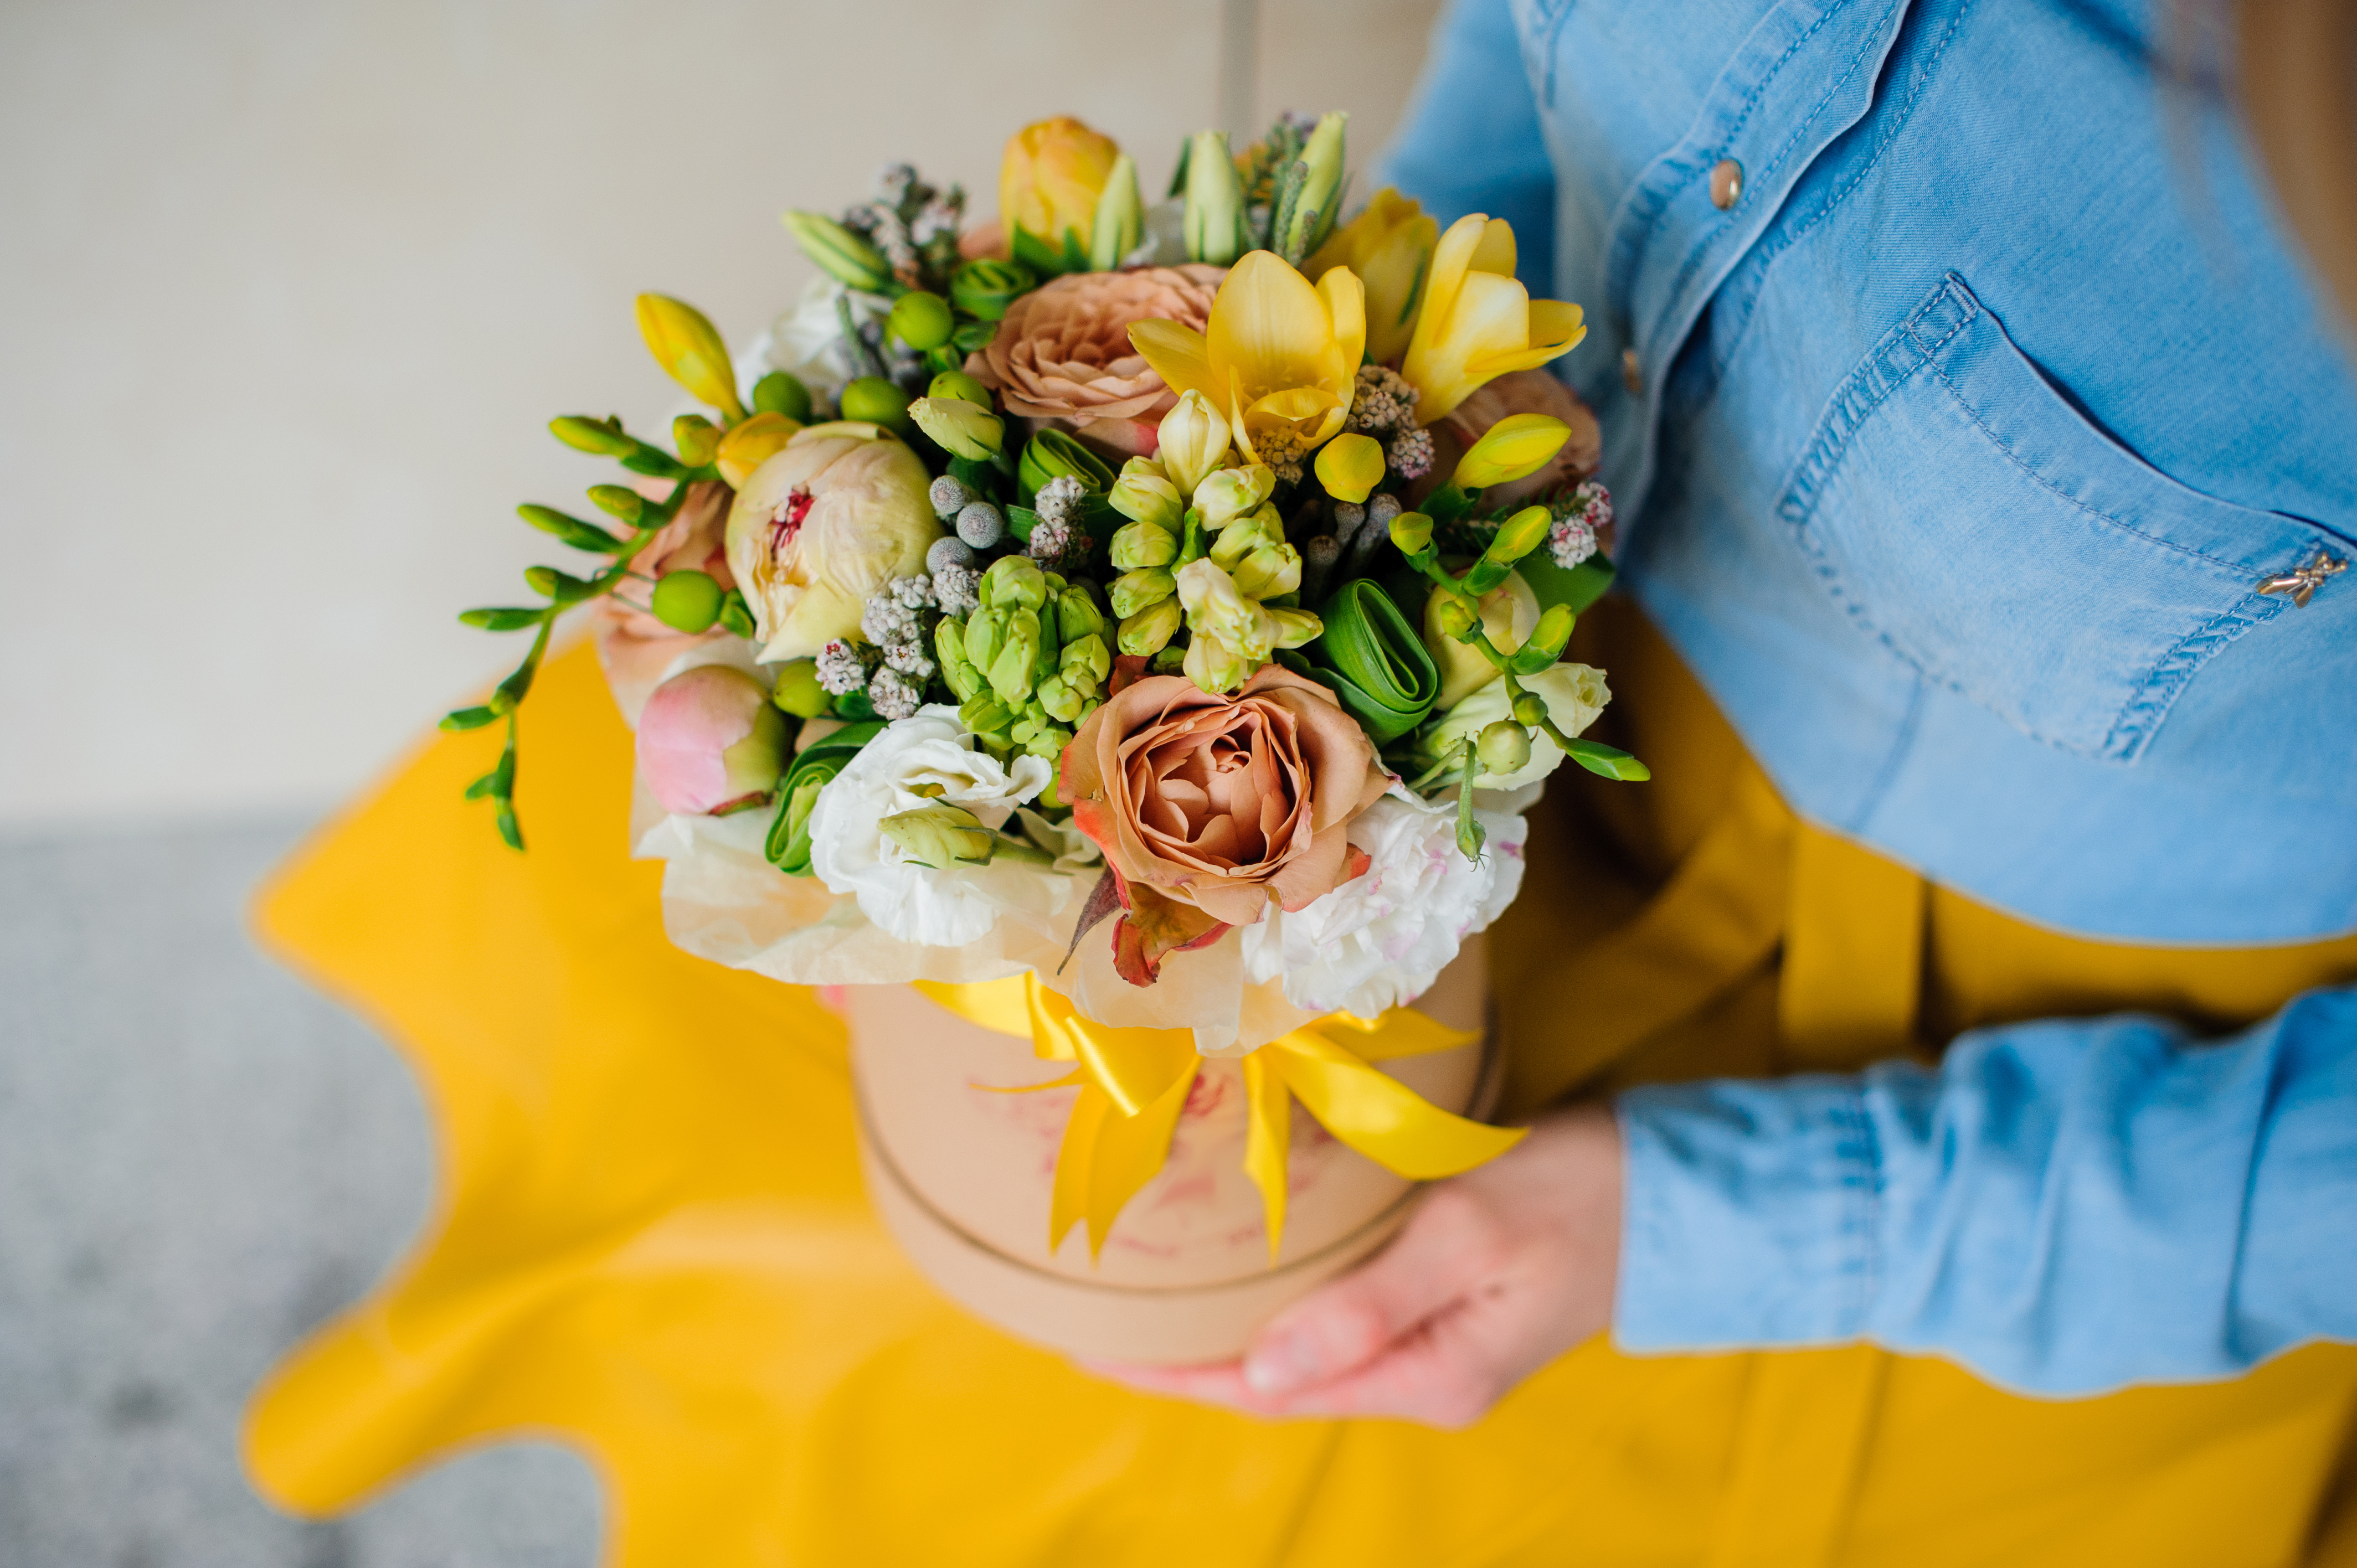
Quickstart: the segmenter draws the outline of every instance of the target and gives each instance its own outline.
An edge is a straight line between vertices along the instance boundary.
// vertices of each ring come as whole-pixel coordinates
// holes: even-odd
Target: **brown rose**
[[[1177,396],[1130,343],[1127,328],[1140,320],[1168,318],[1201,332],[1225,269],[1190,263],[1182,266],[1060,275],[1014,302],[989,345],[968,358],[967,371],[1000,393],[1007,412],[1028,418],[1054,421],[1126,451],[1151,450],[1148,430],[1177,403]]]
[[[1134,984],[1152,983],[1164,954],[1212,940],[1228,926],[1256,923],[1273,897],[1286,910],[1299,909],[1346,880],[1356,862],[1346,838],[1349,823],[1383,794],[1389,782],[1366,736],[1326,689],[1279,666],[1266,666],[1233,695],[1207,694],[1182,676],[1151,676],[1131,682],[1093,712],[1063,752],[1059,791],[1074,810],[1074,823],[1102,848],[1128,912],[1115,932],[1116,968]]]
[[[1572,391],[1545,369],[1508,371],[1480,387],[1431,428],[1437,453],[1428,489],[1447,478],[1463,454],[1492,425],[1509,415],[1528,413],[1544,414],[1562,420],[1570,429],[1570,437],[1551,461],[1526,478],[1484,490],[1484,509],[1509,506],[1550,493],[1562,484],[1593,474],[1600,459],[1600,428],[1595,416]]]

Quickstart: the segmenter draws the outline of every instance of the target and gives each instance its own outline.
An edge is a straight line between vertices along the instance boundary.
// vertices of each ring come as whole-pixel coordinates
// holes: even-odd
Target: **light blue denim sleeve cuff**
[[[1624,1229],[1614,1325],[1614,1342],[1631,1351],[1699,1350],[1735,1347],[1831,1343],[1857,1337],[1876,1290],[1878,1171],[1873,1130],[1854,1079],[1801,1078],[1770,1083],[1718,1082],[1641,1088],[1621,1096],[1617,1112],[1625,1144]]]

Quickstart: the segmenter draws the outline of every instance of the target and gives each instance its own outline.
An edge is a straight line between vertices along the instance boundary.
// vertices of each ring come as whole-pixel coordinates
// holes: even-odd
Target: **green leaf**
[[[1453,481],[1440,486],[1420,502],[1416,510],[1433,519],[1436,525],[1453,523],[1463,518],[1473,510],[1474,498]]]
[[[1037,512],[1029,508],[1021,506],[1010,506],[1004,510],[1009,533],[1017,540],[1028,542],[1039,521]]]
[[[537,627],[545,612],[542,607],[484,607],[465,611],[458,618],[462,624],[495,632],[513,631]]]
[[[446,714],[439,723],[439,728],[446,732],[455,733],[480,728],[494,722],[503,715],[489,705],[455,710]]]
[[[1590,772],[1619,781],[1641,781],[1651,779],[1650,769],[1631,754],[1602,743],[1573,737],[1566,749],[1571,758]]]
[[[1533,590],[1543,610],[1560,604],[1580,614],[1602,597],[1615,580],[1615,569],[1610,559],[1598,553],[1568,570],[1559,567],[1544,549],[1534,552],[1517,564],[1516,569]]]
[[[1324,629],[1306,649],[1310,660],[1329,673],[1337,698],[1379,746],[1413,730],[1429,713],[1439,695],[1440,681],[1437,665],[1417,633],[1386,593],[1373,581],[1361,578],[1347,582],[1318,608]]]

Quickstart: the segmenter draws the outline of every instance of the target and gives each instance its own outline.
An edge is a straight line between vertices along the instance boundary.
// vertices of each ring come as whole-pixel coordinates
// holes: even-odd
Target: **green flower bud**
[[[935,804],[882,818],[878,825],[886,837],[899,846],[906,859],[936,870],[960,865],[986,865],[994,855],[996,837],[970,812],[954,805]]]
[[[1143,233],[1143,206],[1134,162],[1127,153],[1118,154],[1100,195],[1093,215],[1090,263],[1091,270],[1102,272],[1117,269],[1125,256],[1138,248]]]
[[[1264,507],[1230,523],[1212,539],[1208,556],[1223,569],[1232,572],[1240,562],[1258,549],[1286,542],[1283,524],[1272,507]]]
[[[959,722],[969,732],[981,736],[1006,736],[1018,716],[986,689],[963,701],[959,710]]]
[[[1524,690],[1513,699],[1511,709],[1513,719],[1527,726],[1535,727],[1549,719],[1549,711],[1544,700],[1535,693]]]
[[[1130,522],[1115,532],[1110,545],[1110,559],[1114,567],[1124,572],[1171,565],[1178,554],[1179,538],[1175,531],[1149,522]]]
[[[814,659],[797,659],[780,666],[773,686],[770,701],[782,712],[804,719],[816,717],[827,711],[831,698],[818,681]]]
[[[625,486],[602,484],[588,488],[587,497],[596,506],[624,523],[636,527],[645,513],[646,502],[637,492]]]
[[[1089,634],[1065,642],[1059,654],[1059,672],[1070,676],[1084,676],[1092,683],[1101,683],[1110,677],[1112,655],[1102,635]]]
[[[1053,763],[1058,762],[1063,750],[1072,740],[1072,731],[1058,725],[1040,725],[1022,743],[1026,752]]]
[[[947,371],[936,375],[929,386],[928,396],[933,399],[952,399],[970,403],[986,411],[993,411],[995,406],[990,391],[974,377],[958,371]]]
[[[1329,113],[1320,119],[1303,148],[1298,162],[1305,172],[1298,188],[1275,218],[1273,249],[1296,264],[1321,245],[1334,225],[1344,169],[1344,130],[1348,116],[1341,113]]]
[[[1567,644],[1575,621],[1574,614],[1567,606],[1557,604],[1544,611],[1529,637],[1512,656],[1510,664],[1516,673],[1533,673],[1556,662]]]
[[[657,618],[675,630],[697,635],[710,628],[719,618],[724,594],[716,579],[700,570],[679,570],[660,577],[650,596],[650,608]]]
[[[1433,523],[1431,518],[1420,512],[1405,512],[1394,519],[1389,531],[1392,542],[1405,554],[1412,558],[1421,555],[1430,545]]]
[[[1110,586],[1109,596],[1114,614],[1125,621],[1150,607],[1170,599],[1177,590],[1174,574],[1167,568],[1157,567],[1134,570],[1125,573]]]
[[[806,385],[787,371],[776,371],[764,375],[753,386],[750,402],[756,413],[773,413],[801,424],[810,421],[813,405],[812,396]]]
[[[980,585],[980,599],[985,607],[1005,609],[1017,607],[1036,610],[1046,605],[1049,589],[1044,571],[1027,556],[1010,555],[999,558],[984,573]]]
[[[1088,587],[1081,584],[1071,584],[1060,592],[1056,599],[1058,637],[1060,642],[1068,644],[1083,638],[1104,635],[1109,627],[1103,611]]]
[[[984,608],[974,613],[966,618],[963,643],[965,656],[984,682],[1005,642],[1007,610],[985,605]]]
[[[887,330],[910,348],[921,352],[941,347],[949,341],[955,324],[949,303],[936,295],[921,291],[912,291],[900,296],[893,305],[887,320]]]
[[[1523,725],[1511,719],[1501,719],[1490,724],[1480,731],[1475,747],[1483,772],[1499,776],[1512,774],[1526,765],[1532,753],[1528,733]]]
[[[531,525],[553,535],[572,548],[595,553],[613,553],[623,543],[616,535],[597,525],[551,508],[527,502],[518,508],[519,515]]]
[[[1461,596],[1454,594],[1440,596],[1433,610],[1434,623],[1443,636],[1459,642],[1470,642],[1480,628],[1480,618],[1473,606]]]
[[[1204,131],[1191,137],[1186,151],[1184,232],[1189,260],[1222,266],[1233,264],[1245,247],[1243,193],[1224,132]]]
[[[839,393],[839,408],[844,420],[876,424],[905,435],[910,424],[907,413],[910,398],[892,382],[879,377],[859,377],[846,383]]]
[[[1243,467],[1219,470],[1210,475],[1198,485],[1191,499],[1206,529],[1216,531],[1223,528],[1235,519],[1254,512],[1270,499],[1275,481],[1274,472],[1264,465],[1252,464]]]
[[[1131,457],[1109,493],[1109,501],[1115,510],[1139,523],[1147,523],[1175,533],[1180,525],[1184,509],[1177,488],[1168,478],[1159,465],[1149,459]]]
[[[1238,590],[1249,598],[1263,599],[1297,592],[1300,585],[1303,564],[1298,551],[1290,544],[1263,545],[1241,561],[1233,574]]]
[[[1003,318],[1015,299],[1038,286],[1038,274],[1024,263],[988,258],[966,262],[953,272],[951,282],[951,297],[957,309],[982,321],[995,322]]]
[[[966,646],[966,624],[963,620],[944,618],[936,624],[933,636],[936,656],[944,681],[962,702],[971,698],[985,686],[984,677],[968,656]]]
[[[908,415],[937,444],[955,456],[973,461],[985,461],[1002,450],[1005,424],[997,415],[960,398],[935,399],[929,396],[912,401],[907,407]]]
[[[1315,613],[1295,607],[1275,607],[1268,612],[1276,628],[1275,647],[1288,649],[1305,646],[1323,634],[1325,628],[1323,619]]]
[[[577,450],[599,456],[625,457],[636,452],[640,444],[621,431],[618,421],[611,423],[592,420],[583,416],[562,416],[551,422],[549,428],[559,440]]]
[[[1122,654],[1135,656],[1156,655],[1165,650],[1182,625],[1182,607],[1175,594],[1154,602],[1143,609],[1122,619],[1117,635],[1117,644]]]
[[[1501,525],[1484,553],[1484,558],[1511,564],[1527,555],[1547,539],[1552,524],[1552,514],[1548,506],[1531,506],[1515,513]]]
[[[786,213],[782,220],[802,250],[822,270],[851,288],[869,293],[887,292],[896,285],[888,259],[869,242],[834,220],[813,212],[796,210]]]
[[[692,467],[703,467],[712,463],[716,456],[724,432],[703,415],[690,413],[678,416],[673,422],[673,432],[674,446],[682,462]]]
[[[1042,628],[1038,611],[1028,608],[1016,608],[1007,613],[1005,640],[986,671],[991,690],[1005,703],[1018,703],[1027,700],[1033,692],[1041,658]]]
[[[1060,673],[1045,679],[1038,688],[1037,698],[1044,712],[1057,720],[1069,724],[1078,720],[1092,693],[1086,682]]]

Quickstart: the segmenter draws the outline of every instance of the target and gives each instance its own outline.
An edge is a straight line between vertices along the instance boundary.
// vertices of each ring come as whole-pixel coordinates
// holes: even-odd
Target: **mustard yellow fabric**
[[[378,1022],[419,1073],[441,1135],[441,1199],[422,1246],[378,1291],[291,1356],[253,1399],[245,1452],[256,1485],[290,1509],[329,1514],[461,1446],[518,1434],[557,1437],[590,1455],[610,1491],[608,1563],[636,1568],[823,1564],[2357,1564],[2357,1471],[2349,1463],[2357,1351],[2310,1348],[2232,1383],[2050,1403],[2001,1395],[1953,1366],[1868,1349],[1632,1359],[1593,1342],[1539,1374],[1462,1434],[1383,1422],[1271,1424],[1120,1391],[965,1318],[900,1261],[860,1193],[840,1027],[806,993],[687,958],[661,935],[655,867],[624,858],[630,744],[584,650],[548,669],[529,704],[520,800],[532,854],[510,854],[459,794],[497,743],[480,735],[438,738],[296,856],[259,901],[261,934],[285,959]],[[2297,989],[2357,975],[2357,943],[2233,953],[2147,952],[2033,931],[1793,820],[1665,647],[1626,611],[1590,616],[1583,647],[1612,668],[1620,732],[1656,768],[1653,785],[1562,791],[1535,827],[1527,890],[1492,946],[1517,1102],[1658,1078],[1842,1067],[1935,1043],[1967,1024],[2143,1004],[2222,1026],[2263,1015]]]

